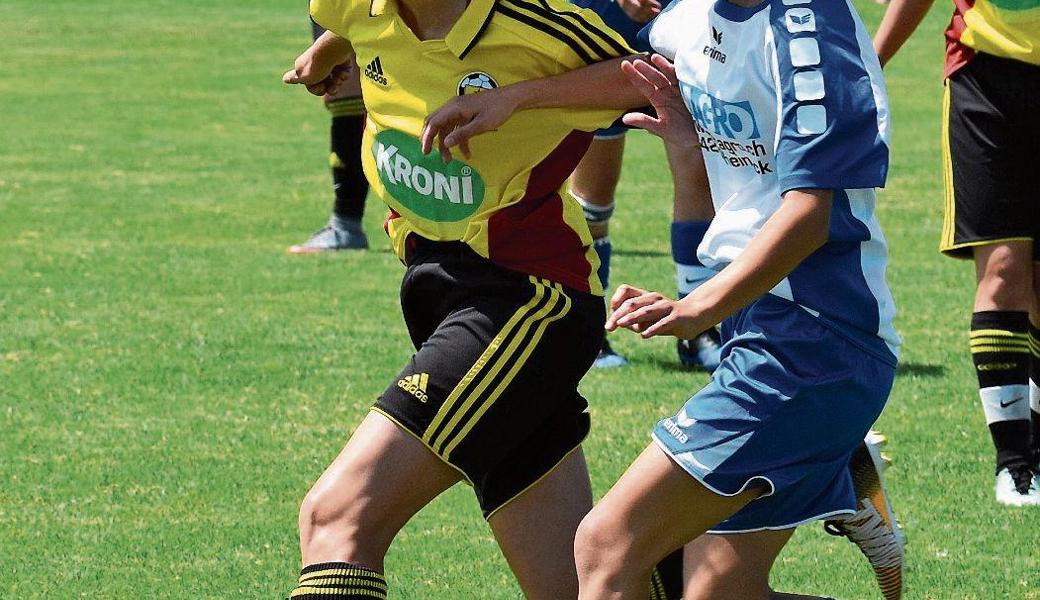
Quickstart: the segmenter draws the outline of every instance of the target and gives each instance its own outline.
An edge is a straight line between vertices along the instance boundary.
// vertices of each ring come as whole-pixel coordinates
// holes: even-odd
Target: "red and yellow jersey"
[[[590,11],[572,6],[564,0],[473,0],[444,39],[420,41],[400,17],[394,0],[311,0],[311,16],[320,25],[348,40],[362,70],[362,89],[368,114],[362,161],[372,188],[392,209],[386,227],[396,252],[404,259],[410,234],[437,241],[462,241],[499,266],[595,293],[602,293],[596,274],[598,264],[582,209],[561,189],[591,142],[592,130],[610,125],[622,112],[614,110],[545,109],[521,111],[497,130],[471,140],[471,160],[458,157],[447,165],[436,152],[423,156],[419,140],[425,117],[455,96],[558,74],[632,52],[621,38]]]
[[[947,42],[946,77],[950,76],[970,61],[976,51],[1040,66],[1040,0],[954,0],[955,13],[946,33]]]

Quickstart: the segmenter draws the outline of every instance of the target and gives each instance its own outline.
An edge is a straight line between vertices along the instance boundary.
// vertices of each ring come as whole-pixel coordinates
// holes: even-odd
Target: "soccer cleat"
[[[1022,466],[1004,468],[996,475],[995,494],[998,503],[1008,506],[1040,506],[1040,477],[1028,466]]]
[[[700,367],[709,372],[715,371],[721,361],[721,338],[716,328],[711,328],[691,340],[678,339],[677,344],[677,352],[680,363],[688,367]]]
[[[857,512],[841,519],[834,519],[825,521],[825,530],[833,535],[846,537],[857,546],[871,564],[881,591],[886,600],[898,600],[902,598],[905,538],[898,523],[889,498],[882,481],[882,475],[886,465],[878,448],[887,440],[872,430],[854,453],[850,462],[850,467],[857,503]]]
[[[593,364],[594,368],[615,368],[624,366],[628,364],[627,359],[613,351],[608,341],[604,339],[603,345],[598,355]]]
[[[302,244],[290,246],[286,251],[290,254],[311,254],[343,250],[359,250],[368,248],[368,241],[364,232],[359,226],[346,228],[335,227],[330,219],[330,223],[318,231]]]

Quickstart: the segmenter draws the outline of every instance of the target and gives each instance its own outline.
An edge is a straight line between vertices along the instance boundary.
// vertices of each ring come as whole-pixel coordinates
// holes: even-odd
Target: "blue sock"
[[[676,266],[678,294],[679,299],[684,297],[712,277],[716,272],[704,266],[697,257],[697,249],[709,227],[711,221],[676,221],[671,224],[671,246],[673,258]]]
[[[609,285],[610,265],[612,253],[612,244],[609,235],[593,240],[593,247],[599,257],[600,265],[597,274],[605,293],[608,293]]]

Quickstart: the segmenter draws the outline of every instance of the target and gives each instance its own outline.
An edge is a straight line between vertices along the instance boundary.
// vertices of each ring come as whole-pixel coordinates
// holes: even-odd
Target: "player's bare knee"
[[[609,232],[609,223],[615,209],[615,202],[611,199],[606,201],[590,199],[593,197],[584,195],[576,189],[572,189],[571,194],[581,207],[585,218],[593,238],[598,239],[607,236]]]
[[[626,535],[613,517],[594,509],[579,525],[575,538],[575,558],[579,576],[596,574],[609,577],[611,573],[639,568],[639,554],[635,549],[632,536]]]
[[[979,267],[979,299],[991,303],[999,309],[1012,309],[1031,306],[1033,300],[1034,290],[1030,257],[1023,257],[1016,250],[1006,246],[998,246],[987,253]]]
[[[344,493],[340,490],[315,487],[307,495],[301,505],[299,519],[301,545],[306,549],[323,551],[335,548],[336,552],[351,555],[360,552],[382,554],[392,539],[393,533],[386,515],[378,509],[378,503],[360,493]]]

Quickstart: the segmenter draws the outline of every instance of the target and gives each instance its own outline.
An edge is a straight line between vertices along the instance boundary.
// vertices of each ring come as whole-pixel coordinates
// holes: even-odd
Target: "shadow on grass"
[[[943,377],[946,372],[946,367],[942,365],[935,365],[915,363],[900,363],[897,369],[897,375],[906,375],[918,377],[934,378]]]
[[[706,371],[700,368],[691,367],[687,367],[679,363],[677,358],[673,355],[670,359],[667,359],[655,356],[647,357],[630,357],[629,360],[632,365],[653,367],[662,370],[671,372],[691,374],[699,374],[708,375]]]
[[[662,251],[652,250],[635,250],[617,249],[613,251],[613,255],[624,256],[654,258],[665,257],[671,257],[671,253]]]

